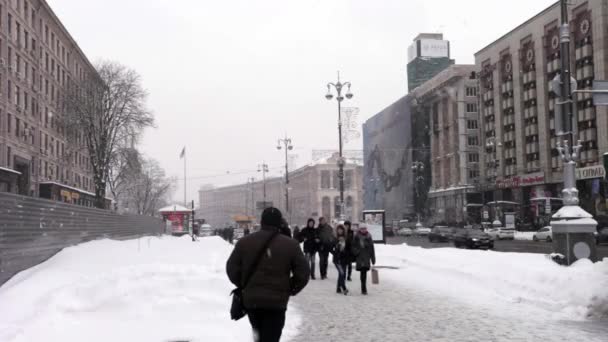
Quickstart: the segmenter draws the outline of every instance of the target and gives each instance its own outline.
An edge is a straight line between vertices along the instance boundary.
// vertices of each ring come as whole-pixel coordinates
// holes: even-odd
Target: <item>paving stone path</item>
[[[327,280],[312,280],[301,294],[292,299],[295,307],[302,315],[298,335],[290,342],[399,342],[410,341],[414,342],[431,341],[441,342],[480,341],[515,341],[528,342],[537,341],[550,342],[567,341],[604,342],[608,341],[608,322],[569,322],[551,320],[541,317],[530,317],[529,311],[518,312],[516,305],[509,313],[502,313],[491,309],[470,305],[418,289],[406,288],[382,276],[380,285],[368,284],[369,296],[361,296],[358,278],[359,273],[353,273],[353,281],[347,284],[352,293],[347,296],[336,294],[336,273],[332,272]],[[398,272],[398,270],[381,270],[381,276],[385,272]]]

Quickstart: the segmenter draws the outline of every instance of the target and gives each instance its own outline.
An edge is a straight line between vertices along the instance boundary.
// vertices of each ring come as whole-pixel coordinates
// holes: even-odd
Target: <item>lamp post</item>
[[[570,29],[568,23],[568,5],[566,0],[561,0],[560,53],[561,70],[557,84],[554,90],[559,96],[558,106],[561,107],[561,115],[555,115],[557,136],[564,138],[563,143],[557,142],[557,148],[563,161],[563,167],[564,187],[562,191],[563,207],[553,215],[551,223],[553,235],[553,245],[555,252],[562,256],[555,261],[569,265],[579,259],[587,258],[595,262],[597,256],[594,235],[596,231],[597,223],[591,214],[582,209],[579,205],[578,191],[576,187],[576,164],[581,148],[580,141],[575,144],[575,138],[577,134],[577,123],[578,119],[574,107],[572,86],[576,84],[571,76],[570,45]]]
[[[251,216],[254,217],[255,217],[255,211],[254,192],[254,188],[255,178],[254,177],[248,178],[247,182],[252,185],[250,190],[251,194],[251,204],[252,202],[251,209]]]
[[[262,164],[258,165],[258,172],[262,172],[263,180],[263,207],[265,208],[267,207],[266,198],[266,173],[269,171],[268,166],[264,161]]]
[[[284,139],[278,139],[277,150],[281,150],[284,146],[285,152],[285,195],[286,205],[285,203],[286,212],[289,213],[289,192],[288,187],[289,183],[288,166],[288,151],[293,150],[292,140],[286,136]]]
[[[344,99],[351,99],[353,95],[350,90],[351,84],[350,82],[346,82],[342,83],[340,80],[339,70],[337,76],[338,78],[336,83],[327,83],[327,93],[325,96],[327,100],[332,100],[334,96],[331,91],[332,86],[337,94],[336,98],[338,106],[338,126],[339,148],[339,158],[338,163],[339,171],[338,176],[339,180],[340,200],[340,218],[342,221],[345,217],[344,198],[344,169],[345,161],[343,157],[342,123],[341,114],[341,104]],[[343,97],[342,92],[345,86],[347,87],[346,92]]]
[[[419,184],[424,182],[424,178],[423,173],[425,169],[424,163],[420,161],[413,161],[411,168],[414,175],[414,179],[415,183],[414,182],[416,196],[415,205],[415,211],[418,217],[418,222],[420,219],[420,197]]]

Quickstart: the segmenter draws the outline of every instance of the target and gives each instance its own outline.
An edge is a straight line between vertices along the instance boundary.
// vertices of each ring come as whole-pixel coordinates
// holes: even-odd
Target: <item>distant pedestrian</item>
[[[250,234],[250,230],[247,226],[246,228],[244,228],[243,232],[243,236],[246,236]]]
[[[344,226],[346,230],[345,234],[346,236],[346,244],[347,256],[346,275],[348,281],[352,281],[352,263],[356,261],[352,251],[352,245],[354,237],[354,232],[352,228],[352,225],[350,221],[345,221]]]
[[[292,235],[289,225],[285,219],[282,219],[280,230],[280,233],[288,237],[292,238]]]
[[[360,272],[361,288],[362,295],[367,295],[367,272],[371,269],[371,265],[375,265],[376,260],[373,240],[365,225],[361,225],[353,240],[352,249],[354,255],[356,259],[356,270]]]
[[[300,239],[299,240],[300,229],[298,225],[296,225],[293,230],[293,238],[299,241]]]
[[[228,230],[227,235],[228,242],[231,244],[233,244],[234,234],[234,228],[230,227]]]
[[[326,221],[322,216],[319,220],[319,225],[318,227],[320,243],[319,251],[320,265],[320,269],[321,279],[327,279],[327,274],[329,254],[333,247],[335,239],[334,236],[333,229]]]
[[[315,226],[315,219],[309,218],[307,222],[307,226],[299,233],[299,240],[297,241],[303,242],[304,252],[309,264],[310,270],[310,278],[315,281],[315,263],[316,253],[318,252],[320,241],[318,234],[318,230]]]
[[[285,322],[286,309],[290,296],[294,296],[306,286],[309,278],[309,266],[297,242],[285,236],[279,232],[282,215],[277,208],[266,208],[262,214],[260,231],[251,234],[239,240],[236,244],[227,262],[226,268],[227,274],[231,282],[236,285],[242,295],[242,303],[247,312],[254,334],[254,340],[258,342],[279,342]]]
[[[349,262],[350,254],[348,251],[346,241],[346,234],[345,229],[343,225],[338,225],[336,229],[336,241],[332,251],[333,258],[333,262],[338,272],[337,288],[336,293],[342,293],[346,296],[349,292],[345,285],[346,273],[346,267]]]

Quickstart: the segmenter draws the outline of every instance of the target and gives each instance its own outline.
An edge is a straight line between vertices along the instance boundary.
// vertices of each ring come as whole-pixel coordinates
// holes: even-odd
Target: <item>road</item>
[[[522,240],[496,240],[494,250],[502,252],[535,253],[548,254],[553,253],[553,246],[551,243]],[[444,248],[453,247],[453,243],[430,243],[426,237],[392,237],[387,239],[388,244],[400,244],[406,242],[412,246],[419,246],[425,248]],[[608,258],[608,244],[598,245],[597,249],[599,261],[604,258]]]

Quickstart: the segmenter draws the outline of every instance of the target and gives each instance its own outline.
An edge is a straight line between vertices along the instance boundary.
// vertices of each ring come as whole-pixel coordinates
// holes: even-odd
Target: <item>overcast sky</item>
[[[180,178],[179,188],[174,197],[183,200],[183,161],[179,159],[180,150],[187,145],[188,175],[188,200],[197,199],[197,189],[203,184],[223,185],[245,182],[248,177],[259,177],[256,166],[266,160],[273,175],[279,175],[284,155],[276,150],[277,139],[288,134],[293,140],[298,167],[310,162],[312,149],[337,149],[337,110],[335,101],[329,102],[324,98],[327,82],[335,81],[337,69],[341,71],[342,79],[352,81],[354,98],[345,105],[360,107],[359,124],[405,94],[407,89],[406,68],[408,47],[419,32],[442,32],[451,43],[451,54],[457,63],[473,63],[474,53],[550,5],[555,0],[307,0],[102,0],[48,0],[49,4],[92,62],[102,59],[115,60],[136,70],[142,75],[144,87],[150,92],[148,103],[155,116],[157,128],[147,130],[140,147],[145,154],[158,160],[169,174]],[[362,149],[360,140],[348,146],[353,149]]]

